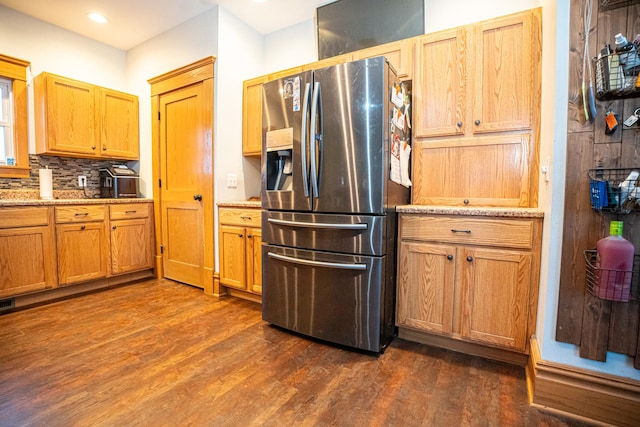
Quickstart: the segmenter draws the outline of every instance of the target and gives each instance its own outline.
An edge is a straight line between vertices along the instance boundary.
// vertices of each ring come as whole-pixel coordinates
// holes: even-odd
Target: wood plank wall
[[[634,358],[634,367],[640,370],[640,330],[639,326],[640,310],[638,302],[624,303],[601,300],[585,291],[585,268],[584,251],[595,248],[597,240],[607,235],[609,220],[624,220],[624,236],[636,246],[636,254],[640,254],[640,212],[626,215],[605,214],[591,210],[588,170],[592,168],[640,168],[640,126],[626,127],[621,124],[613,135],[608,136],[604,134],[606,111],[610,108],[617,113],[621,123],[640,106],[640,97],[609,101],[597,101],[597,116],[593,124],[585,121],[581,92],[584,44],[584,11],[588,0],[571,0],[569,85],[567,167],[565,209],[558,316],[556,335],[558,341],[570,343],[580,346],[580,356],[605,362],[607,351],[622,353]],[[615,34],[622,33],[630,40],[640,33],[640,1],[634,1],[630,5],[609,10],[602,10],[598,3],[606,0],[592,0],[594,5],[590,33],[589,58],[594,58],[606,42],[614,46]]]

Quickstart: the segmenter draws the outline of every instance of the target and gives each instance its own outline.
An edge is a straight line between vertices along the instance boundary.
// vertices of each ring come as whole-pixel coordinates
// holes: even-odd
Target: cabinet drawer
[[[487,219],[464,217],[416,215],[401,215],[400,238],[408,240],[431,241],[480,245],[515,248],[531,248],[533,243],[533,221],[529,219],[518,220],[512,219]]]
[[[0,209],[0,228],[10,228],[32,226],[44,226],[48,225],[48,207],[27,207],[25,208],[6,208]]]
[[[106,206],[102,205],[86,205],[84,206],[69,206],[55,207],[55,215],[56,223],[71,223],[93,221],[103,221],[106,216]]]
[[[144,203],[138,203],[134,204],[115,204],[109,206],[111,220],[133,219],[140,218],[147,218],[149,214],[148,204]]]
[[[259,209],[224,208],[219,208],[219,222],[222,224],[261,227],[261,210]]]

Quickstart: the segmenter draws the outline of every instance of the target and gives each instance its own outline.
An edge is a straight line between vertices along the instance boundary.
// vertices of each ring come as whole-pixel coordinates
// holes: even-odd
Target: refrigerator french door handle
[[[313,197],[317,198],[319,194],[319,187],[318,182],[319,178],[318,169],[320,165],[317,158],[318,154],[316,141],[319,141],[321,148],[322,146],[322,107],[320,102],[321,96],[321,89],[320,82],[315,82],[314,84],[313,97],[311,109],[311,124],[310,133],[311,137],[310,146],[311,174],[311,185]]]
[[[317,267],[323,267],[340,269],[364,271],[368,268],[366,264],[356,264],[338,263],[318,261],[306,260],[268,252],[268,256],[275,259],[286,262]]]
[[[310,193],[309,188],[309,165],[307,161],[307,150],[309,133],[307,131],[307,127],[309,120],[309,101],[311,90],[311,83],[306,83],[304,91],[304,95],[302,115],[301,138],[301,155],[302,173],[303,185],[305,197],[308,198]]]
[[[278,225],[309,228],[326,229],[354,230],[367,230],[368,227],[366,223],[349,224],[329,223],[314,223],[295,221],[281,220],[273,218],[268,218],[268,222]]]

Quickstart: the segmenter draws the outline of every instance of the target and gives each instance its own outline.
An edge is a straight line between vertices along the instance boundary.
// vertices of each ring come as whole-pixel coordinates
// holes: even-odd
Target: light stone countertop
[[[89,204],[93,205],[102,204],[117,204],[140,203],[146,203],[153,202],[153,199],[141,198],[120,198],[116,199],[98,198],[88,198],[84,199],[53,199],[49,200],[37,199],[0,199],[0,207],[34,206],[47,206],[70,205],[76,205],[80,204],[85,205]]]
[[[402,205],[397,207],[397,212],[401,213],[422,214],[449,215],[481,216],[500,217],[523,218],[544,218],[544,212],[542,209],[534,208],[512,208],[490,207],[461,207],[447,206],[425,205]]]
[[[230,201],[218,202],[217,205],[219,207],[246,208],[261,208],[261,200],[242,200],[240,201]]]

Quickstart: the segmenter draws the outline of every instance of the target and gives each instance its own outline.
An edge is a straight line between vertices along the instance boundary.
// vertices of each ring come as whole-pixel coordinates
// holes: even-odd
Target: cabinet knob
[[[473,257],[471,256],[467,256],[466,260],[469,262],[472,262],[473,261]]]
[[[86,228],[85,224],[84,226],[83,224],[81,227],[81,230],[85,230]]]
[[[202,201],[202,195],[200,194],[195,194],[193,197],[194,200],[198,201]]]
[[[237,236],[242,237],[243,237],[243,234],[240,234]]]
[[[466,206],[467,205],[469,204],[469,200],[468,199],[464,199],[463,202]]]
[[[480,120],[475,120],[475,125],[480,125],[481,121],[480,123]]]
[[[112,228],[114,230],[118,227],[115,225],[113,225]]]
[[[247,235],[247,238],[253,238],[253,235]]]
[[[104,145],[102,148],[103,151],[106,151],[107,149],[106,145],[105,147]]]
[[[462,127],[463,123],[462,121],[458,121],[456,125],[458,126],[456,127]]]
[[[447,259],[449,260],[453,260],[453,255],[449,255],[451,254],[447,255]]]
[[[91,147],[94,151],[96,148],[96,146],[94,145]]]

